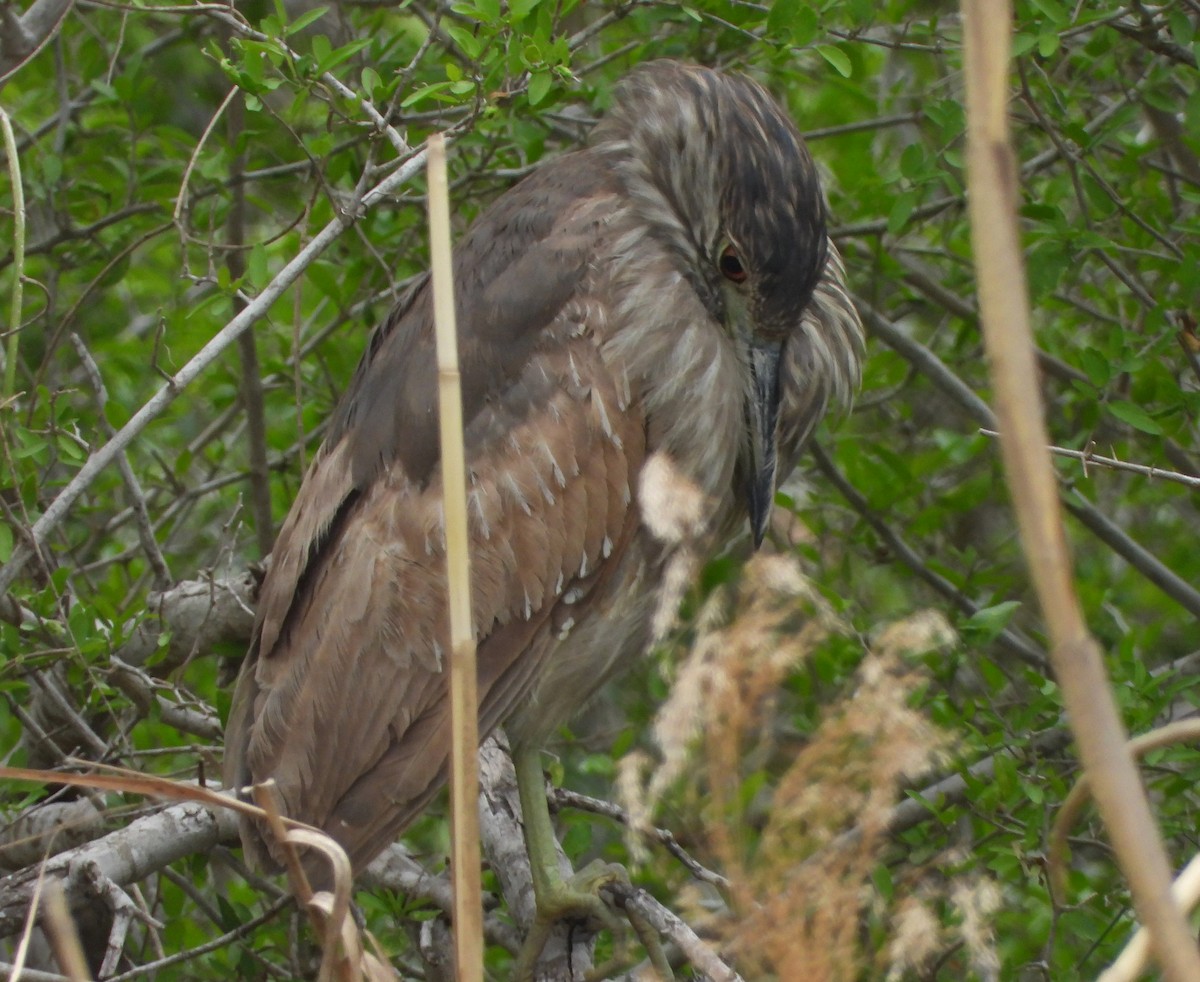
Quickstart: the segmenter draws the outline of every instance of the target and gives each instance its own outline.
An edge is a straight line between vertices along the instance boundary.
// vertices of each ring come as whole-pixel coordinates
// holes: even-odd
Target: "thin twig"
[[[627,912],[635,913],[650,925],[658,934],[675,942],[684,953],[693,966],[714,982],[743,982],[741,976],[728,965],[707,941],[699,937],[689,925],[643,890],[626,884],[616,883],[605,887]]]
[[[1097,982],[1133,982],[1145,974],[1150,952],[1150,937],[1145,928],[1139,928],[1116,961],[1097,977]],[[1172,896],[1184,910],[1193,910],[1200,901],[1200,854],[1192,858],[1172,886]]]
[[[1081,461],[1084,465],[1085,475],[1087,466],[1093,464],[1115,470],[1123,470],[1144,475],[1153,478],[1158,478],[1183,484],[1189,487],[1200,487],[1200,478],[1173,471],[1164,470],[1155,466],[1136,464],[1097,454],[1090,447],[1086,450],[1081,451],[1050,445],[1047,449],[1052,453]],[[998,431],[980,428],[978,432],[988,437],[1000,437]]]
[[[72,982],[67,976],[58,973],[22,968],[18,971],[15,964],[0,962],[0,978],[17,982]]]
[[[191,960],[209,952],[217,950],[232,942],[251,934],[258,928],[273,919],[281,912],[295,903],[291,896],[286,896],[274,903],[261,914],[218,937],[196,947],[188,949],[142,965],[108,979],[107,982],[127,982],[183,962]]]
[[[184,170],[172,215],[174,223],[180,228],[181,235],[184,235],[183,226],[183,215],[186,208],[188,188],[191,175],[200,158],[201,153],[217,124],[240,91],[236,84],[228,92],[209,120],[201,134]]]
[[[626,826],[630,824],[627,810],[615,803],[563,788],[550,786],[547,795],[552,809],[571,808],[607,817]],[[723,889],[729,886],[728,878],[718,872],[708,869],[685,850],[669,828],[653,827],[646,831],[673,856],[682,863],[695,878]]]
[[[343,98],[360,106],[380,133],[390,142],[399,157],[404,158],[412,152],[406,140],[386,119],[366,96],[349,88],[331,72],[321,74],[321,80]],[[206,4],[195,7],[179,8],[181,12],[186,12],[190,15],[195,9],[200,9],[244,37],[282,49],[294,61],[300,61],[300,55],[288,46],[280,37],[268,35],[253,29],[233,8],[220,4]]]
[[[117,458],[117,465],[130,499],[129,504],[133,510],[139,541],[155,574],[157,588],[163,589],[170,584],[172,577],[168,566],[156,541],[143,489],[129,462],[127,455],[122,452]],[[110,438],[116,433],[105,412],[109,396],[99,368],[82,338],[72,331],[69,337],[95,392],[98,410],[97,417],[106,436]]]
[[[965,615],[973,617],[981,608],[948,579],[937,572],[910,546],[904,538],[879,516],[877,512],[838,468],[834,461],[819,444],[813,443],[809,452],[818,468],[859,515],[879,536],[894,556],[934,590],[949,600]],[[1047,671],[1048,663],[1046,653],[1024,634],[1007,626],[996,638],[996,643],[1040,671]]]
[[[1120,528],[1075,489],[1062,488],[1065,505],[1072,515],[1137,571],[1190,613],[1200,618],[1200,592]],[[855,300],[873,336],[882,340],[911,364],[968,413],[977,424],[995,430],[999,424],[990,407],[929,348],[907,335],[887,318],[860,299]]]
[[[15,4],[5,4],[0,19],[0,86],[41,50],[56,35],[72,5],[72,0],[37,0],[18,16]]]

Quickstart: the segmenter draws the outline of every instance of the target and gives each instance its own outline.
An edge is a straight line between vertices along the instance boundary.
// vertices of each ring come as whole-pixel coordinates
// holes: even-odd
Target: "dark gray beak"
[[[777,465],[776,428],[780,400],[779,377],[783,343],[757,340],[750,343],[752,386],[748,395],[747,416],[751,439],[751,462],[748,491],[751,526],[755,548],[759,548],[769,522],[775,489]]]

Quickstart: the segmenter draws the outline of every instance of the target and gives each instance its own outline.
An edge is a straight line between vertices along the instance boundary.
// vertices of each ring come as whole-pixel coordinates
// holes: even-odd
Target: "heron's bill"
[[[782,342],[755,340],[750,345],[752,385],[748,397],[747,413],[751,439],[751,469],[749,477],[749,509],[754,545],[758,548],[764,536],[770,517],[775,488],[777,465],[776,428],[780,403],[779,375],[782,352]]]

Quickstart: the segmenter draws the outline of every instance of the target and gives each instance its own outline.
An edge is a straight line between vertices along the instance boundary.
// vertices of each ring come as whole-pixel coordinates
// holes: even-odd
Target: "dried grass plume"
[[[986,917],[995,906],[987,885],[962,886],[941,876],[916,879],[881,908],[871,882],[888,846],[888,818],[903,789],[949,753],[949,739],[912,704],[925,679],[916,655],[954,643],[954,632],[940,614],[922,613],[884,628],[862,659],[854,688],[827,707],[818,726],[796,751],[781,753],[794,738],[782,699],[787,681],[835,633],[847,633],[829,605],[788,556],[759,555],[746,565],[739,585],[718,589],[700,609],[691,627],[695,637],[653,726],[658,758],[634,754],[623,763],[618,784],[635,829],[648,827],[657,805],[669,794],[679,794],[700,812],[707,848],[730,882],[727,915],[712,925],[744,977],[820,980],[905,977],[955,941],[964,941],[974,965],[987,977],[991,949]],[[875,952],[864,950],[867,918],[885,920],[889,940]],[[769,773],[768,785],[749,797],[746,784],[756,769]],[[949,938],[943,920],[961,924],[957,938]]]

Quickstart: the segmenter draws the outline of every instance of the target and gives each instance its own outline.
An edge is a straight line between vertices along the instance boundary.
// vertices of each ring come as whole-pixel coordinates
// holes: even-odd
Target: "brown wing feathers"
[[[245,667],[227,733],[227,781],[240,784],[275,777],[290,815],[329,829],[359,863],[368,860],[422,808],[443,780],[448,733],[443,652],[447,651],[439,475],[436,466],[434,374],[427,288],[421,283],[376,335],[282,529],[261,599],[258,640]],[[474,586],[473,607],[480,640],[481,721],[489,729],[521,698],[568,617],[553,612],[596,587],[596,570],[632,527],[630,479],[642,462],[644,420],[619,414],[620,388],[603,364],[587,312],[585,259],[599,230],[607,192],[602,173],[585,177],[587,157],[578,153],[500,200],[464,243],[457,260]],[[515,215],[548,215],[534,227],[514,229]],[[594,197],[579,198],[580,182]]]

